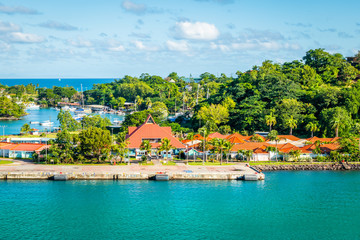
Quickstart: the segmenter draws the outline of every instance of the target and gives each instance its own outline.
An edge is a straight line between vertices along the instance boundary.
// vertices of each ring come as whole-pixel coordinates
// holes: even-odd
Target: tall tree
[[[60,124],[60,128],[63,130],[74,131],[80,128],[80,124],[72,117],[69,111],[65,111],[61,110],[60,111],[57,116],[57,118]]]
[[[286,118],[285,123],[290,129],[290,133],[288,134],[292,135],[292,132],[293,128],[297,128],[297,122],[299,122],[295,119],[294,119],[292,115],[287,119]]]
[[[275,147],[276,149],[276,153],[275,158],[276,156],[276,161],[278,161],[277,155],[278,150],[277,146],[279,141],[280,141],[280,138],[278,136],[278,132],[275,130],[273,130],[268,134],[267,139],[267,140],[271,141],[275,141],[276,145]]]
[[[276,118],[273,114],[273,112],[269,113],[271,114],[265,116],[266,124],[267,125],[269,126],[269,131],[270,133],[272,129],[272,125],[273,127],[276,123]]]
[[[84,130],[80,132],[79,137],[79,152],[84,156],[91,159],[91,158],[95,158],[99,162],[103,160],[106,160],[109,156],[110,151],[112,143],[110,133],[108,130],[104,130],[100,128],[94,127],[88,127],[90,128]]]
[[[21,133],[25,133],[26,134],[30,132],[31,130],[31,128],[29,124],[27,123],[26,123],[21,127],[20,131]]]
[[[165,138],[161,139],[161,144],[159,148],[160,151],[166,151],[165,160],[167,159],[168,153],[170,150],[174,148],[171,144],[171,142],[168,138]],[[171,152],[170,154],[170,159],[171,157]]]
[[[310,122],[306,125],[306,129],[311,132],[311,137],[315,136],[314,135],[314,132],[319,131],[319,129],[318,125],[314,122]]]
[[[142,150],[145,150],[146,152],[147,157],[148,159],[151,158],[151,152],[152,146],[149,140],[143,140],[140,146],[141,151]]]

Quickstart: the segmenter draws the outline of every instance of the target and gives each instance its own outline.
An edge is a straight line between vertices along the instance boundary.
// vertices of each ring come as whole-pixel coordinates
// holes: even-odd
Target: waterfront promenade
[[[147,179],[158,172],[165,172],[177,179],[220,179],[227,180],[236,179],[246,174],[255,174],[254,170],[248,167],[243,163],[234,165],[212,166],[196,166],[183,164],[179,164],[174,166],[160,165],[148,165],[144,166],[136,164],[126,165],[53,165],[35,164],[29,161],[19,160],[14,160],[14,163],[0,165],[0,178],[4,178],[5,175],[11,178],[28,179],[45,179],[55,174],[66,174],[72,176],[76,179],[113,179],[115,175],[117,179]]]

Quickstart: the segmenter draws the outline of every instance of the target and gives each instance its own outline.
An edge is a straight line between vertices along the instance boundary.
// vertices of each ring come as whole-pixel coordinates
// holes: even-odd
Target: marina
[[[57,119],[58,111],[54,108],[42,108],[35,110],[26,110],[28,114],[24,116],[19,120],[0,120],[0,126],[1,124],[0,133],[1,135],[20,134],[20,128],[26,123],[30,124],[32,128],[35,128],[41,131],[51,131],[55,127],[59,127],[59,123]],[[102,115],[102,117],[108,117],[112,123],[115,119],[118,125],[125,117],[114,113],[112,114],[107,113]],[[84,115],[78,115],[74,113],[76,112],[70,112],[74,117],[77,115],[77,120],[81,120]]]

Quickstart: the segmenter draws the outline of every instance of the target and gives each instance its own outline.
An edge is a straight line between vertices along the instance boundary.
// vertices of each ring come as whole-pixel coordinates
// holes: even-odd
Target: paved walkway
[[[174,166],[154,165],[146,166],[142,166],[137,164],[127,165],[102,165],[98,166],[94,165],[55,165],[35,164],[30,161],[24,160],[14,160],[14,163],[10,164],[0,164],[0,172],[66,172],[70,173],[74,172],[87,173],[129,173],[134,172],[139,173],[147,173],[164,172],[173,173],[178,172],[191,171],[195,173],[222,173],[247,172],[252,173],[253,171],[242,163],[235,165],[211,166],[201,166],[203,165],[196,166],[181,164]]]

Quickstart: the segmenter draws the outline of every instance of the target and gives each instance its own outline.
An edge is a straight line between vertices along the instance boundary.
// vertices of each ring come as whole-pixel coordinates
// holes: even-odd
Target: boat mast
[[[82,104],[82,108],[84,108],[84,103],[83,92],[82,83],[81,85],[81,92]]]

